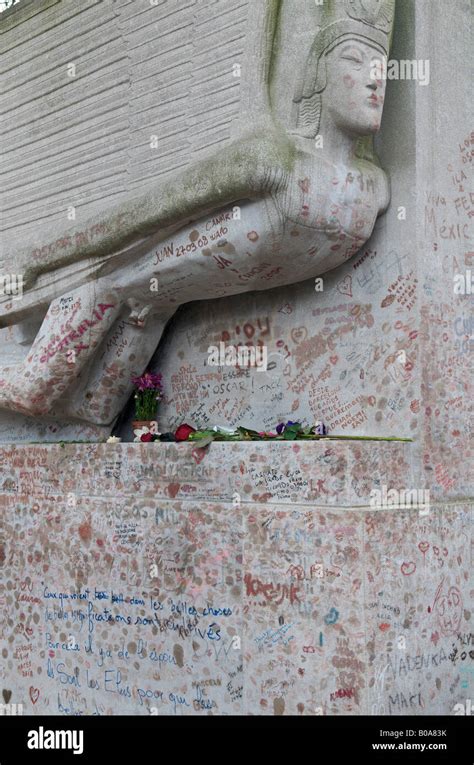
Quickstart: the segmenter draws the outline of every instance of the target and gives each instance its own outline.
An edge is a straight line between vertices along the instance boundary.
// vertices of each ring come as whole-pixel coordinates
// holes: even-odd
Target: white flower
[[[119,437],[114,436],[110,436],[107,440],[107,443],[117,443],[121,442],[122,439]]]
[[[141,436],[150,433],[150,431],[149,427],[145,426],[142,427],[134,430],[134,436],[135,434],[134,442],[141,442]]]
[[[157,423],[154,423],[150,429],[148,426],[144,426],[141,428],[134,430],[135,439],[134,437],[134,442],[141,442],[141,436],[146,434],[150,434],[154,436],[160,436],[161,434],[156,427]]]

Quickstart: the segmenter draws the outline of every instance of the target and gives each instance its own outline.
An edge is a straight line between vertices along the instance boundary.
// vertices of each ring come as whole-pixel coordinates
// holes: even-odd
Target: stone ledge
[[[0,494],[25,494],[45,498],[69,495],[108,498],[127,497],[218,502],[299,504],[348,508],[369,507],[371,491],[375,489],[420,490],[425,488],[415,481],[413,466],[414,443],[401,442],[361,441],[336,441],[323,439],[316,441],[271,442],[216,442],[203,449],[191,443],[113,444],[18,445],[0,447],[0,465],[4,475],[0,489]]]

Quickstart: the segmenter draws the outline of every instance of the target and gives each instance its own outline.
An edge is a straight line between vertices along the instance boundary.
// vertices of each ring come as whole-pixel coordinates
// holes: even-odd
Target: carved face
[[[343,131],[356,136],[363,136],[372,134],[380,130],[385,92],[386,80],[381,77],[383,53],[378,49],[356,39],[344,41],[331,50],[326,56],[327,83],[323,95],[323,111],[327,110],[335,125]]]

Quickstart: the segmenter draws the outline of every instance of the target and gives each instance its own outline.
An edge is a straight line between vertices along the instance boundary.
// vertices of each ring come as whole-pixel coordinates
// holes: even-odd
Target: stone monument
[[[0,371],[0,407],[38,418],[71,420],[111,428],[131,394],[131,377],[144,371],[159,343],[162,331],[179,306],[191,301],[216,298],[279,287],[321,276],[349,260],[371,236],[376,220],[389,206],[389,184],[374,155],[372,139],[381,126],[386,81],[381,75],[384,58],[388,56],[395,0],[342,0],[322,5],[319,25],[312,30],[312,42],[296,80],[282,64],[289,59],[284,24],[291,24],[291,3],[270,1],[258,13],[262,43],[259,91],[264,96],[253,111],[250,129],[211,157],[193,164],[143,196],[130,199],[78,230],[60,231],[52,243],[36,248],[47,257],[34,258],[21,247],[6,255],[23,270],[24,296],[15,304],[6,294],[1,305],[1,326],[13,326],[27,353],[20,363],[4,365]],[[119,359],[109,342],[121,322],[127,348]],[[226,235],[209,234],[209,219],[225,221]],[[60,305],[70,306],[66,322]]]
[[[470,552],[472,532],[472,452],[468,403],[472,400],[472,225],[474,198],[468,185],[474,147],[466,89],[470,48],[468,2],[451,0],[447,25],[445,0],[397,0],[392,38],[393,3],[371,0],[22,0],[0,16],[2,86],[1,301],[0,438],[0,448],[0,617],[2,708],[8,715],[209,715],[411,716],[413,729],[421,716],[467,715],[472,707]],[[115,418],[130,394],[130,376],[146,367],[163,374],[165,397],[158,411],[166,426],[246,426],[271,431],[279,421],[325,420],[329,438],[201,443],[101,443],[114,426],[129,441],[130,424]],[[268,346],[271,371],[220,367],[208,363],[208,345]],[[389,84],[379,133],[386,77],[379,68],[391,42],[391,61],[412,73],[419,63],[431,63],[432,78],[400,77]]]

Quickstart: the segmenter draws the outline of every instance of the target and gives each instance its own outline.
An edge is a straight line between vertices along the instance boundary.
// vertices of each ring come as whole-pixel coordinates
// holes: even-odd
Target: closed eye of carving
[[[353,45],[346,45],[341,48],[340,53],[340,58],[349,61],[358,66],[360,66],[364,63],[365,57],[364,51],[358,47]]]
[[[344,55],[340,57],[346,60],[352,61],[356,63],[361,65],[363,62],[361,58],[354,55]]]

